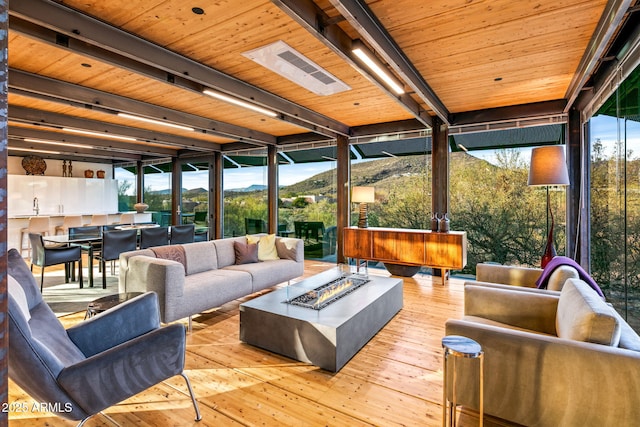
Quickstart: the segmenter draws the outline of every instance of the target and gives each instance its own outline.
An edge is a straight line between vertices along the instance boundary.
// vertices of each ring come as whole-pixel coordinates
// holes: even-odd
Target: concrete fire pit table
[[[319,310],[290,304],[287,301],[341,277],[341,269],[335,268],[311,277],[286,288],[281,288],[240,305],[240,339],[244,342],[334,372],[338,371],[380,330],[396,315],[403,306],[403,279],[369,276],[368,282]]]

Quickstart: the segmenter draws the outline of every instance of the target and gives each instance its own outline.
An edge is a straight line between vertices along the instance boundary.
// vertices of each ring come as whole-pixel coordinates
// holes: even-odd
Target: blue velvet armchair
[[[179,374],[184,377],[196,412],[196,420],[202,419],[188,377],[183,373],[185,357],[185,327],[177,324],[160,327],[157,295],[151,292],[144,294],[88,320],[65,330],[60,322],[42,298],[32,274],[17,250],[11,249],[8,254],[9,336],[9,377],[36,401],[51,403],[61,411],[56,414],[66,419],[80,420],[79,427],[91,416],[160,382]]]

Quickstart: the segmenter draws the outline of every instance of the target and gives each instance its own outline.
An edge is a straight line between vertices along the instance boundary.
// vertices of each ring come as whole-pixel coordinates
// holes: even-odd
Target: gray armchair
[[[17,250],[11,249],[8,255],[9,377],[38,402],[54,403],[61,410],[56,414],[66,419],[81,420],[79,427],[89,418],[106,408],[130,397],[157,383],[179,374],[185,378],[198,421],[201,416],[187,376],[183,373],[185,357],[185,327],[177,324],[160,327],[157,295],[153,292],[144,294],[66,330],[42,298],[33,276]]]

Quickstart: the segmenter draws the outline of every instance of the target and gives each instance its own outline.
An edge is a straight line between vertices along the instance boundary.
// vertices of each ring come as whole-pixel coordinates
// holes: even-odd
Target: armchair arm
[[[535,283],[540,276],[543,270],[539,268],[533,268],[510,266],[496,264],[478,263],[476,267],[476,280],[482,282],[487,282],[505,284],[515,286],[536,287]]]
[[[66,329],[68,336],[87,358],[89,357],[130,340],[160,327],[160,320],[157,295],[151,291],[116,306],[95,317]]]
[[[475,340],[481,345],[485,354],[484,381],[484,408],[486,413],[524,425],[635,425],[640,417],[640,377],[634,374],[640,369],[640,352],[602,345],[570,340],[462,320],[448,320],[445,325],[446,335],[462,335]],[[457,402],[478,409],[478,366],[470,363],[456,364],[457,374],[456,378]]]
[[[465,288],[465,300],[464,311],[465,315],[481,317],[509,325],[533,331],[556,335],[556,315],[559,296],[535,292],[528,292],[467,284]]]
[[[63,369],[57,379],[62,388],[88,413],[96,413],[112,405],[130,397],[161,381],[181,373],[184,369],[185,351],[185,331],[183,325],[173,324],[155,330],[90,357],[78,363]]]

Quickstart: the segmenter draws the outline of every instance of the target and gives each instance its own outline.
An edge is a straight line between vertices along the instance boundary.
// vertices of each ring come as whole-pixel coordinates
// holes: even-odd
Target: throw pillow
[[[239,241],[234,241],[235,260],[236,258],[235,264],[239,265],[243,264],[254,263],[258,263],[258,245],[255,243],[246,243]]]
[[[568,339],[614,346],[618,346],[621,334],[621,327],[613,308],[607,305],[587,283],[578,279],[568,279],[563,287],[558,303],[556,321],[556,328],[558,337]]]
[[[160,246],[148,248],[154,252],[156,258],[170,260],[178,262],[182,264],[186,273],[188,271],[187,267],[187,263],[186,254],[184,249],[182,245],[170,245],[166,246]]]
[[[297,261],[297,246],[298,240],[290,238],[281,238],[276,241],[276,247],[278,254],[283,257],[281,258]]]
[[[261,261],[271,260],[275,260],[279,259],[278,253],[275,245],[276,239],[276,234],[272,234],[268,235],[258,236],[253,236],[247,235],[247,243],[258,243],[258,259]]]

